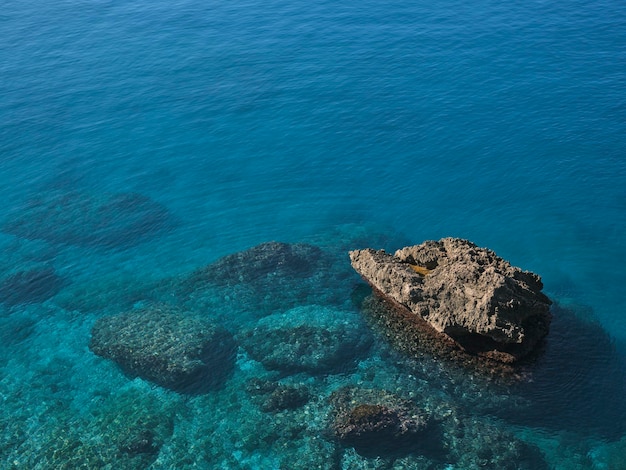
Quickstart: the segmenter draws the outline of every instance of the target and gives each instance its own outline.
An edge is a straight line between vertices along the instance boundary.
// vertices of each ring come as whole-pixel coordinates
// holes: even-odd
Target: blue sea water
[[[626,469],[626,301],[623,293],[626,282],[626,6],[611,0],[511,1],[281,1],[13,0],[0,10],[0,283],[0,369],[0,468],[215,468],[529,468],[493,444],[492,455],[484,455],[485,442],[497,442],[504,435],[539,452],[548,469]],[[349,269],[346,250],[368,246],[390,250],[448,236],[466,238],[543,277],[546,292],[555,302],[555,319],[544,364],[531,383],[503,391],[488,384],[466,383],[435,361],[415,365],[380,342],[349,371],[272,375],[241,346],[234,371],[222,390],[191,398],[127,375],[89,350],[90,330],[98,318],[171,297],[166,286],[221,258],[270,241],[314,244],[332,252],[335,269]],[[411,397],[438,418],[452,415],[468,427],[457,448],[443,452],[436,443],[408,453],[389,449],[377,456],[339,445],[327,434],[328,397],[347,385],[392,390]],[[226,300],[212,291],[177,305],[219,320],[234,333],[270,322],[239,312],[267,309],[269,291]],[[262,411],[244,385],[259,377],[308,388],[312,397],[305,407],[273,413]],[[126,433],[123,423],[149,423],[154,442],[141,452],[120,451],[110,436]],[[288,300],[289,308],[307,308],[316,303],[347,311],[353,308],[346,285],[320,299]],[[44,272],[39,292],[29,290],[23,274]],[[146,209],[139,216],[126,203]]]

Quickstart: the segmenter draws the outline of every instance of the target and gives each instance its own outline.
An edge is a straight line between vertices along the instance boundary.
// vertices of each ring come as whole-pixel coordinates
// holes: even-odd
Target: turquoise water
[[[626,8],[614,1],[414,2],[197,1],[15,0],[0,11],[0,225],[0,399],[0,468],[267,468],[625,468],[626,454],[626,301],[623,295],[626,221]],[[369,246],[390,250],[447,236],[464,237],[543,277],[546,293],[555,301],[553,330],[532,381],[513,385],[494,383],[429,356],[416,361],[394,350],[371,323],[364,322],[359,302],[360,282],[349,266],[347,250]],[[122,373],[115,364],[90,352],[89,343],[95,319],[149,305],[160,301],[219,323],[238,339],[236,364],[222,388],[191,397]],[[347,386],[390,391],[412,400],[436,422],[417,449],[386,448],[371,452],[338,443],[330,433],[332,394]],[[329,368],[274,371],[260,360],[269,353],[254,329],[293,326],[298,315],[310,315],[315,326],[335,332],[343,320],[356,325],[368,349]],[[192,273],[225,257],[273,240],[314,245],[325,252],[313,274],[259,273],[261,280],[208,287],[191,283]],[[307,389],[305,405],[273,411],[251,385],[256,379]],[[121,445],[116,436],[150,432],[148,447]]]

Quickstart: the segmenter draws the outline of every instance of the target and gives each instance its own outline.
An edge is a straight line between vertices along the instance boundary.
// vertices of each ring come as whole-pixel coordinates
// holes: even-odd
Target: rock
[[[427,428],[427,419],[424,414],[413,401],[405,399],[384,390],[345,387],[336,391],[331,395],[330,400],[333,410],[333,416],[331,430],[335,437],[345,444],[353,446],[358,449],[367,452],[378,449],[382,450],[392,448],[396,451],[405,444],[413,445],[418,443],[416,436]]]
[[[86,403],[88,407],[79,411],[69,411],[70,405],[65,405],[63,412],[54,412],[51,408],[46,411],[50,424],[30,433],[30,438],[40,446],[33,450],[33,444],[26,440],[22,443],[14,445],[16,461],[24,468],[76,469],[80,468],[128,470],[143,469],[153,467],[164,445],[171,441],[177,416],[184,407],[181,400],[165,398],[157,392],[141,387],[130,387],[120,391],[111,393]]]
[[[52,267],[44,267],[25,271],[21,271],[7,277],[0,282],[0,302],[10,307],[15,305],[42,302],[57,294],[65,284],[64,280],[61,276],[57,275]]]
[[[350,290],[354,273],[347,260],[335,257],[325,250],[313,245],[301,243],[291,244],[279,242],[268,242],[221,258],[176,281],[173,287],[164,286],[164,292],[174,292],[180,303],[190,310],[205,311],[210,310],[233,329],[238,328],[244,322],[287,310],[299,305],[314,304],[340,305],[348,302]]]
[[[445,238],[439,241],[428,241],[423,244],[404,248],[391,255],[381,250],[366,249],[349,252],[352,266],[374,289],[377,294],[392,302],[397,308],[408,311],[431,326],[433,330],[453,340],[466,351],[503,362],[514,362],[530,353],[548,332],[550,321],[550,301],[541,291],[543,287],[539,276],[512,266],[490,250],[478,247],[469,241],[455,238]]]
[[[446,461],[453,464],[453,468],[466,469],[516,470],[548,470],[549,466],[539,448],[520,439],[500,425],[494,423],[487,419],[474,416],[468,416],[453,414],[441,423],[442,431],[443,447],[446,451]]]
[[[246,391],[251,395],[259,398],[258,402],[262,411],[267,412],[275,412],[300,408],[308,402],[311,397],[307,388],[303,386],[286,385],[267,380],[257,379],[256,378],[249,381],[246,386]]]
[[[138,376],[170,389],[186,393],[203,393],[221,386],[234,367],[235,351],[235,343],[230,333],[211,323],[165,307],[149,307],[128,312],[118,315],[99,318],[93,327],[90,348],[95,354],[113,360],[129,375]]]
[[[357,314],[326,307],[313,305],[294,308],[282,314],[273,314],[258,321],[254,328],[244,330],[239,337],[243,346],[252,358],[262,363],[267,369],[290,373],[308,372],[313,374],[344,371],[354,366],[356,360],[366,352],[372,343],[371,335]]]
[[[34,240],[43,240],[57,244],[67,244],[84,246],[125,247],[134,245],[165,229],[173,226],[174,218],[164,206],[143,195],[135,193],[120,193],[96,195],[78,191],[67,192],[53,191],[41,195],[27,202],[16,215],[5,222],[1,230],[19,237]]]
[[[0,316],[0,350],[6,348],[7,351],[14,346],[30,337],[35,331],[37,321],[34,317],[21,315],[21,316],[15,315],[4,317]]]
[[[185,282],[195,289],[206,283],[229,285],[254,282],[267,277],[279,278],[283,277],[298,278],[308,277],[319,268],[324,253],[320,248],[313,245],[299,243],[295,244],[276,242],[266,242],[244,251],[228,255],[205,267],[194,272]]]

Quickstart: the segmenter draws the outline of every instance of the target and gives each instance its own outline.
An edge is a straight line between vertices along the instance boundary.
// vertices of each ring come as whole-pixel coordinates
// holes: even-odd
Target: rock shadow
[[[64,244],[93,247],[124,248],[135,245],[159,233],[177,226],[177,221],[165,206],[143,195],[136,193],[93,194],[82,191],[51,191],[42,193],[23,204],[2,226],[2,231],[22,238],[44,240],[53,244]]]

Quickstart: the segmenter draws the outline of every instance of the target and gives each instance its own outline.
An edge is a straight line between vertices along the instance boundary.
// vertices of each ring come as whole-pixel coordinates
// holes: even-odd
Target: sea
[[[626,4],[616,0],[440,0],[337,0],[10,0],[0,11],[0,469],[575,469],[626,469]],[[541,353],[520,377],[504,379],[416,347],[400,348],[385,323],[371,320],[372,292],[351,267],[347,251],[366,248],[393,250],[446,237],[464,238],[541,277],[554,319]],[[206,325],[232,335],[233,353],[211,366],[220,380],[207,390],[190,392],[138,370],[158,366],[114,350],[126,339],[154,338],[152,361],[158,364],[159,344],[193,354],[191,335],[162,338],[153,312]],[[124,317],[135,319],[109,334],[108,355],[95,353],[94,338],[100,322]]]

